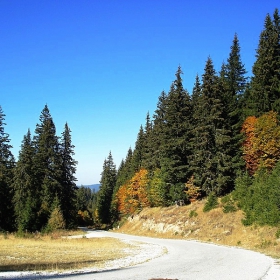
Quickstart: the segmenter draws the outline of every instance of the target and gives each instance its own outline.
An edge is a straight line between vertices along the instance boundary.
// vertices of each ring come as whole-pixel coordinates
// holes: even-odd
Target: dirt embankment
[[[203,212],[203,208],[205,201],[198,201],[186,206],[173,206],[165,208],[145,208],[139,214],[129,217],[117,231],[133,234],[167,238],[171,238],[192,239],[224,245],[241,247],[252,250],[258,251],[271,256],[280,260],[280,240],[276,236],[277,228],[273,227],[263,227],[253,226],[245,227],[242,223],[243,214],[241,210],[231,213],[224,213],[221,205],[207,213]]]

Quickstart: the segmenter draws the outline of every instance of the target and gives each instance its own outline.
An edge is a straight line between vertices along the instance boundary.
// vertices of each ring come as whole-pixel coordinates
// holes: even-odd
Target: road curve
[[[144,242],[150,244],[155,244],[166,248],[168,252],[159,257],[137,265],[119,269],[114,269],[98,272],[92,272],[74,273],[66,275],[29,275],[29,277],[21,275],[21,279],[25,279],[80,280],[127,280],[171,279],[186,280],[190,279],[209,280],[214,279],[233,280],[278,279],[277,278],[265,276],[273,264],[273,259],[259,253],[237,248],[220,246],[192,241],[168,239],[162,239],[128,235],[119,233],[98,231],[96,233],[100,236],[119,238],[119,239]],[[15,278],[5,278],[4,279],[17,279]]]

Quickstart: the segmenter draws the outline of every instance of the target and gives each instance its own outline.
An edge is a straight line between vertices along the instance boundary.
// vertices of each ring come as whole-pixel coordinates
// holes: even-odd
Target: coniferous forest
[[[183,71],[179,65],[169,90],[160,93],[154,114],[147,114],[145,124],[140,126],[134,149],[130,148],[117,170],[111,152],[104,161],[99,190],[96,194],[84,187],[77,188],[75,174],[77,163],[74,158],[74,146],[71,141],[71,131],[66,122],[62,136],[57,136],[54,122],[46,105],[43,110],[33,136],[30,131],[24,136],[17,162],[12,154],[9,136],[5,131],[5,115],[1,107],[0,114],[0,230],[20,231],[52,230],[66,228],[72,228],[79,224],[111,224],[146,207],[169,206],[179,202],[186,204],[198,199],[206,198],[209,205],[214,204],[218,197],[223,197],[227,211],[233,211],[240,207],[245,213],[244,224],[280,225],[280,39],[280,18],[278,8],[272,14],[266,16],[255,55],[256,58],[252,68],[252,77],[247,76],[247,72],[241,58],[242,54],[237,33],[233,35],[233,39],[227,60],[217,70],[211,57],[207,58],[202,76],[196,76],[191,93],[185,89],[183,83]]]

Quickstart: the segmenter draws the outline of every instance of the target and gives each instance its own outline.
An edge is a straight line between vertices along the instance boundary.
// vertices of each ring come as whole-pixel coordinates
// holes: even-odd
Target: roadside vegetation
[[[235,209],[235,211],[226,212],[228,202],[224,202],[219,199],[215,207],[206,212],[204,211],[207,200],[197,201],[189,205],[183,206],[178,206],[146,208],[137,214],[128,217],[121,221],[119,229],[114,230],[125,233],[162,238],[171,238],[191,240],[214,243],[219,245],[234,246],[260,252],[270,256],[280,261],[280,226],[263,226],[255,225],[245,226],[242,221],[245,217],[243,211]]]
[[[7,271],[51,271],[74,270],[90,267],[96,269],[104,267],[107,262],[122,258],[136,251],[137,246],[123,242],[119,240],[111,238],[65,238],[70,234],[85,234],[81,231],[74,231],[70,232],[56,232],[46,235],[38,234],[28,234],[20,237],[15,234],[0,234],[0,272]]]

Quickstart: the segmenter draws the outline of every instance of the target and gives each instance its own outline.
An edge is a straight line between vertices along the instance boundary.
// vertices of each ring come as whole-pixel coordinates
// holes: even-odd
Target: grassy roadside
[[[70,270],[88,267],[101,268],[109,261],[121,258],[126,256],[134,249],[135,245],[125,243],[113,238],[90,238],[68,239],[63,237],[64,233],[56,234],[58,233],[45,236],[38,234],[28,238],[19,238],[12,234],[4,235],[0,235],[0,272],[7,271],[41,271],[45,270],[50,271]]]
[[[149,236],[163,238],[171,238],[190,239],[213,243],[221,245],[232,246],[236,246],[260,252],[280,260],[280,238],[277,238],[277,230],[279,234],[279,228],[266,226],[262,227],[256,226],[251,226],[247,227],[242,224],[243,215],[242,211],[238,211],[224,214],[221,203],[217,208],[205,213],[203,209],[205,201],[198,201],[186,206],[173,206],[165,208],[145,208],[137,215],[128,218],[120,227],[117,231],[132,234]]]
[[[242,223],[243,213],[240,211],[224,214],[221,203],[217,208],[206,213],[202,211],[206,201],[198,201],[189,205],[180,207],[174,206],[163,208],[145,208],[140,213],[129,218],[122,222],[120,228],[114,231],[132,234],[149,236],[161,238],[171,238],[190,239],[230,246],[236,246],[260,252],[280,260],[280,238],[276,237],[277,230],[279,233],[279,228],[269,227],[259,227],[255,226],[245,227]],[[80,230],[79,232],[63,232],[46,235],[36,234],[23,238],[18,237],[12,234],[0,234],[0,272],[7,271],[40,271],[45,270],[50,271],[73,270],[89,267],[93,268],[101,268],[105,266],[107,262],[125,257],[137,251],[138,246],[125,243],[117,239],[109,238],[93,238],[67,239],[64,235],[70,235],[85,234]]]

